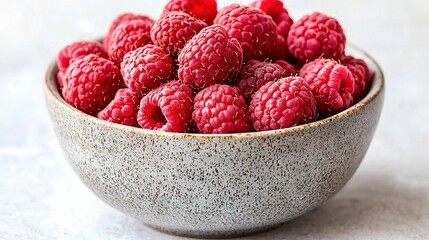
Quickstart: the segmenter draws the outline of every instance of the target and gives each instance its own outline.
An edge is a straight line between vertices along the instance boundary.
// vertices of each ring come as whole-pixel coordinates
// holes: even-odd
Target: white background
[[[180,239],[155,232],[109,207],[94,196],[77,178],[66,163],[52,130],[44,103],[42,84],[46,67],[62,46],[80,39],[91,39],[104,34],[113,18],[120,13],[127,11],[147,14],[155,18],[161,11],[166,0],[115,1],[53,0],[0,0],[0,239]],[[429,70],[429,3],[425,0],[325,0],[297,1],[287,0],[285,4],[295,19],[311,11],[319,10],[339,19],[345,29],[348,39],[368,52],[379,62],[385,73],[387,90],[383,114],[371,146],[360,168],[346,187],[337,195],[320,208],[269,233],[248,237],[244,239],[429,239]],[[233,1],[219,1],[220,6]]]

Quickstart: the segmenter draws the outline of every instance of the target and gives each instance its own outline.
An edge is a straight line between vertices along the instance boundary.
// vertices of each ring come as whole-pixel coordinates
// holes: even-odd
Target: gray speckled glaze
[[[214,135],[168,133],[129,127],[102,121],[76,110],[63,101],[57,89],[55,81],[56,68],[54,62],[48,70],[45,88],[47,104],[54,128],[66,157],[79,177],[95,194],[113,207],[140,220],[145,224],[159,230],[174,234],[196,237],[221,237],[238,236],[269,229],[305,213],[320,205],[344,186],[357,169],[369,146],[381,112],[384,95],[384,81],[382,71],[372,59],[360,51],[349,47],[352,54],[365,59],[375,74],[370,92],[363,100],[347,110],[328,118],[308,124],[287,129],[257,133]]]

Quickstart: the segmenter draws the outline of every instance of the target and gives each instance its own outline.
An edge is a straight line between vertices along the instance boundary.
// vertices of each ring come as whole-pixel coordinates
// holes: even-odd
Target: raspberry
[[[164,14],[155,22],[151,30],[151,38],[154,44],[158,45],[162,48],[170,55],[176,58],[179,52],[189,40],[201,30],[207,26],[207,24],[195,18],[184,12],[172,11]]]
[[[216,0],[170,0],[164,8],[164,12],[175,11],[182,11],[198,19],[205,21],[207,24],[211,25],[217,13],[217,5]]]
[[[294,66],[287,62],[283,60],[278,60],[274,61],[274,63],[279,65],[286,71],[286,75],[288,76],[292,76],[297,74],[297,71],[296,71]]]
[[[151,43],[150,32],[151,27],[153,23],[152,21],[132,20],[118,26],[113,32],[110,39],[109,44],[108,53],[111,60],[118,64],[123,60],[124,55],[130,51],[134,50],[147,44]]]
[[[277,35],[277,38],[272,55],[270,58],[275,60],[286,59],[290,58],[290,55],[285,38],[280,35]]]
[[[106,36],[103,40],[103,42],[105,49],[108,49],[109,47],[109,42],[112,35],[115,29],[120,25],[127,22],[134,20],[141,20],[151,22],[153,22],[154,21],[150,18],[144,15],[135,14],[131,13],[126,13],[119,15],[111,24],[108,31]]]
[[[118,89],[123,86],[123,83],[119,69],[114,63],[106,59],[95,55],[91,54],[73,62],[69,67],[64,77],[65,79],[65,84],[62,93],[65,100],[78,109],[84,112],[94,116],[102,109],[106,107],[109,102],[113,99]]]
[[[64,78],[65,72],[63,72],[59,71],[57,74],[57,81],[59,88],[63,88],[64,86]]]
[[[346,56],[341,59],[341,64],[345,66],[349,69],[352,74],[355,83],[354,87],[355,89],[353,93],[353,97],[354,103],[355,103],[362,99],[366,93],[366,92],[371,80],[371,73],[367,65],[364,60],[353,58],[355,57],[350,56]]]
[[[202,89],[210,85],[224,83],[231,79],[236,72],[240,70],[243,59],[243,51],[239,43],[236,39],[229,37],[225,29],[219,25],[213,25],[203,29],[187,43],[180,53],[178,59],[179,63],[178,76],[181,81],[192,86],[194,89]]]
[[[277,39],[277,34],[276,25],[272,18],[264,13],[260,9],[244,6],[237,4],[232,4],[220,10],[214,21],[214,23],[223,25],[230,37],[235,38],[239,41],[243,49],[244,56],[244,60],[256,59],[257,60],[265,60],[271,56]]]
[[[293,73],[289,72],[278,64],[269,62],[263,62],[256,60],[249,60],[243,67],[241,71],[236,80],[235,84],[241,91],[247,102],[250,102],[254,93],[261,87],[266,83],[270,81],[275,81],[281,78],[296,74],[293,69]]]
[[[98,118],[104,120],[115,123],[131,126],[139,126],[136,119],[139,106],[139,100],[128,88],[124,88],[118,90],[113,100],[101,111],[97,115]]]
[[[121,64],[121,71],[125,84],[140,98],[147,93],[173,77],[172,72],[173,74],[172,60],[160,47],[150,44],[149,44],[129,52],[124,57],[124,59]]]
[[[271,81],[262,86],[255,94],[250,104],[249,109],[253,126],[256,131],[264,131],[285,128],[302,124],[308,123],[314,120],[316,116],[316,104],[310,88],[303,78],[299,77],[288,77],[278,80],[277,82]]]
[[[277,31],[279,35],[286,39],[288,35],[290,29],[293,23],[293,21],[288,12],[284,7],[283,3],[279,0],[257,0],[251,3],[250,2],[250,6],[258,8],[265,12],[267,14],[271,16],[277,25]]]
[[[174,80],[163,85],[150,92],[142,98],[137,118],[138,123],[142,128],[156,130],[171,132],[184,132],[189,129],[187,128],[192,126],[192,119],[191,117],[194,94],[192,89],[186,85]]]
[[[320,57],[327,58],[340,59],[344,54],[346,39],[345,35],[341,26],[337,20],[322,13],[317,12],[305,16],[293,24],[289,33],[287,41],[290,53],[293,55],[302,63],[308,62]]]
[[[339,112],[349,107],[353,104],[354,80],[350,71],[344,66],[333,60],[325,59],[319,59],[306,64],[300,71],[299,75],[305,79],[314,95],[316,100],[318,113],[322,116],[328,116]]]
[[[213,134],[250,132],[252,129],[245,99],[237,88],[226,85],[215,84],[204,89],[195,96],[194,103],[194,110],[192,114],[192,117],[195,122],[200,133],[215,133]]]
[[[104,48],[100,43],[91,41],[78,41],[64,47],[59,53],[57,57],[57,63],[59,71],[65,73],[71,62],[79,58],[86,56],[90,54],[95,54],[101,56],[99,57],[108,58],[107,53]]]

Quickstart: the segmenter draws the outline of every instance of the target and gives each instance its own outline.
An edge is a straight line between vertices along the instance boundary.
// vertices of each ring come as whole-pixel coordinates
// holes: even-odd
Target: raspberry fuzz
[[[103,42],[105,49],[108,49],[109,47],[109,42],[112,35],[115,30],[119,25],[129,22],[133,20],[142,20],[150,23],[154,21],[150,18],[144,15],[137,14],[131,13],[126,13],[119,15],[111,24],[105,38],[104,37]]]
[[[151,30],[151,38],[154,44],[162,48],[168,54],[176,58],[180,51],[189,40],[207,26],[207,24],[195,18],[184,12],[172,11],[163,14],[154,24]]]
[[[371,74],[369,69],[367,65],[363,60],[355,58],[352,56],[346,56],[341,59],[341,64],[347,67],[350,71],[351,72],[354,79],[355,85],[355,89],[353,94],[353,98],[354,102],[355,103],[361,100],[365,95],[368,87],[371,81]]]
[[[241,71],[236,80],[235,84],[241,91],[247,102],[251,102],[250,101],[253,95],[256,91],[266,83],[270,81],[275,81],[281,78],[290,76],[295,75],[295,71],[292,67],[288,69],[285,69],[281,66],[275,63],[267,62],[263,62],[256,60],[249,60],[243,67]]]
[[[277,40],[277,32],[276,25],[272,18],[259,9],[251,7],[239,5],[240,4],[232,4],[221,9],[215,19],[213,23],[222,25],[227,31],[230,37],[235,38],[238,40],[243,50],[245,61],[251,59],[262,60],[262,61],[270,57],[272,53]]]
[[[178,75],[179,79],[183,82],[190,85],[194,88],[199,90],[211,85],[224,83],[231,79],[236,72],[240,70],[243,59],[243,51],[238,42],[235,38],[230,38],[225,29],[221,26],[216,24],[205,28],[192,38],[185,46],[180,53],[178,59],[179,64]]]
[[[258,8],[265,12],[266,14],[270,15],[275,22],[277,26],[277,31],[279,35],[286,39],[288,35],[290,29],[293,23],[293,21],[288,12],[284,7],[283,2],[279,0],[257,0],[251,3],[250,2],[250,6]]]
[[[226,85],[215,84],[202,90],[195,96],[194,103],[194,110],[192,114],[192,117],[195,122],[200,133],[212,134],[233,133],[248,132],[252,131],[248,110],[245,99],[237,88]]]
[[[164,8],[164,12],[175,11],[181,11],[187,13],[192,16],[196,18],[204,21],[208,24],[211,25],[217,13],[217,5],[216,0],[170,0]]]
[[[65,84],[64,80],[64,76],[70,64],[74,61],[78,59],[86,56],[90,54],[94,54],[104,58],[108,58],[108,55],[104,48],[100,43],[93,41],[79,41],[68,45],[61,49],[57,56],[57,64],[59,71],[57,75],[57,81],[61,89]]]
[[[349,107],[353,104],[354,80],[350,71],[344,66],[333,60],[325,59],[316,59],[316,60],[306,64],[300,71],[299,75],[304,78],[309,85],[316,101],[318,113],[323,117],[329,116],[339,112]]]
[[[292,25],[288,36],[287,43],[291,54],[302,63],[308,62],[320,57],[327,58],[340,59],[344,54],[346,39],[343,29],[337,20],[322,13],[316,12],[309,15],[306,15]]]
[[[170,132],[184,132],[192,127],[192,109],[194,94],[192,89],[186,85],[175,80],[164,84],[152,91],[142,98],[137,118],[138,123],[142,128]]]
[[[65,100],[78,109],[84,112],[94,116],[102,109],[106,107],[109,102],[113,99],[118,89],[123,86],[123,83],[119,69],[114,63],[106,59],[95,55],[91,54],[73,62],[69,67],[64,77],[65,84],[62,93]]]
[[[138,126],[136,118],[137,118],[137,114],[139,107],[139,100],[128,88],[124,88],[118,90],[113,100],[101,111],[97,115],[98,118],[104,120],[115,123],[131,126]]]
[[[123,60],[124,55],[130,51],[134,50],[147,44],[151,43],[150,32],[153,22],[150,20],[145,21],[143,20],[132,20],[118,26],[113,32],[109,41],[108,53],[111,60],[118,64]]]
[[[149,44],[127,53],[124,57],[124,59],[121,64],[121,72],[125,83],[134,93],[134,94],[140,98],[151,90],[159,86],[168,80],[173,77],[172,59],[159,47],[151,44]]]
[[[271,81],[262,86],[255,94],[250,104],[249,109],[253,126],[256,131],[265,131],[285,128],[302,124],[308,123],[314,120],[316,116],[316,105],[313,94],[305,80],[299,77],[288,77],[280,79],[276,82]]]

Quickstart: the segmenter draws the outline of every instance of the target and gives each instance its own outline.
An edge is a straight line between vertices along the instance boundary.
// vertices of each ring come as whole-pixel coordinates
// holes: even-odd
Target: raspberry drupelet
[[[309,86],[303,78],[299,77],[286,77],[275,82],[271,81],[262,86],[255,94],[250,104],[249,109],[253,126],[256,131],[265,131],[286,128],[311,122],[316,118],[316,105],[314,97]]]
[[[69,67],[64,77],[65,84],[62,90],[63,97],[71,105],[84,112],[94,116],[101,110],[106,107],[109,102],[113,99],[118,89],[123,86],[123,81],[118,67],[110,60],[100,57],[97,55],[90,54],[73,62]]]
[[[202,90],[195,96],[194,103],[194,109],[192,116],[200,133],[213,134],[233,133],[248,132],[252,131],[248,109],[246,102],[240,91],[235,87],[227,85],[216,84]]]
[[[141,99],[139,113],[138,111],[137,119],[138,123],[142,128],[170,132],[184,132],[192,128],[192,110],[194,94],[193,90],[185,84],[181,84],[180,82],[174,80],[164,84],[148,93],[148,94]]]
[[[178,75],[179,79],[184,83],[188,84],[195,89],[200,90],[208,86],[215,84],[221,84],[225,83],[229,80],[240,70],[243,60],[243,51],[240,45],[236,39],[230,37],[224,28],[220,25],[216,24],[205,28],[192,38],[185,46],[180,53],[178,59],[179,64]]]

